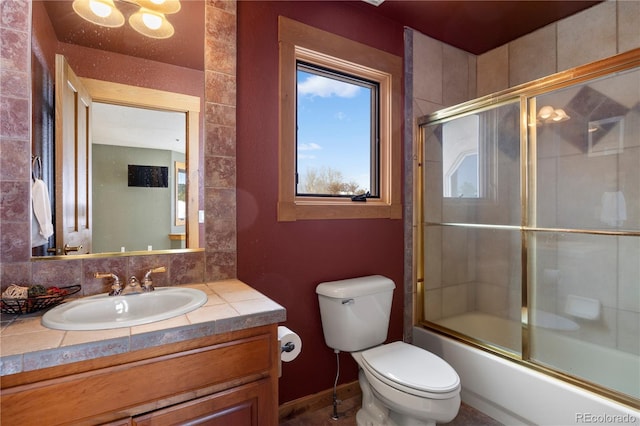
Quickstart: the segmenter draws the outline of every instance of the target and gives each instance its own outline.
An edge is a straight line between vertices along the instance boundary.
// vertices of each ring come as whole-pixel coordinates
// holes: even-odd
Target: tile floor
[[[339,416],[338,420],[333,420],[331,417],[333,410],[332,406],[327,407],[281,422],[279,426],[356,426],[356,414],[361,402],[360,396],[345,399],[338,407],[338,412]],[[503,426],[499,422],[467,405],[462,403],[460,410],[456,418],[452,421],[438,426]]]

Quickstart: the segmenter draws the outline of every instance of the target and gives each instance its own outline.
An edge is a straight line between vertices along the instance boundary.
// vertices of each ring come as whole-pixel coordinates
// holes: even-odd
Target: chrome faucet
[[[142,293],[143,291],[139,281],[136,277],[132,275],[122,291],[121,295],[126,295],[133,294]]]
[[[102,273],[96,272],[94,275],[95,278],[112,278],[113,282],[111,286],[111,291],[109,292],[109,296],[115,296],[120,295],[123,290],[122,286],[118,277],[118,276],[112,273]]]
[[[154,287],[152,283],[151,274],[153,273],[166,272],[166,268],[165,266],[161,266],[149,270],[146,272],[143,278],[142,285],[143,291],[147,292],[154,291]]]
[[[111,291],[109,292],[109,296],[127,295],[154,291],[154,287],[152,282],[151,275],[153,273],[166,272],[166,266],[161,266],[148,270],[145,274],[141,283],[133,274],[129,279],[127,284],[123,287],[117,275],[110,273],[102,273],[96,272],[94,275],[95,278],[112,278],[113,282],[111,286]]]

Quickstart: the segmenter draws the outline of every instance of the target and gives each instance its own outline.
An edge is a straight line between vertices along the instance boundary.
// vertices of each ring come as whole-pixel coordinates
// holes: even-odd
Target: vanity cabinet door
[[[228,335],[229,341],[219,341],[207,346],[141,359],[60,377],[2,388],[0,395],[0,424],[5,425],[40,425],[44,418],[47,425],[70,424],[96,424],[103,418],[122,418],[126,415],[142,413],[174,403],[168,410],[177,410],[181,407],[191,407],[191,401],[199,397],[203,405],[198,404],[183,411],[186,418],[204,417],[246,401],[251,401],[251,413],[260,420],[260,424],[277,425],[277,408],[277,348],[276,325],[271,325],[268,330],[263,328]],[[273,390],[264,395],[262,383],[269,384]],[[212,395],[210,406],[205,403],[207,394]],[[194,424],[218,424],[203,422]],[[182,422],[170,420],[174,424]]]
[[[271,386],[270,380],[264,379],[221,392],[135,417],[133,419],[132,426],[159,426],[179,424],[183,425],[232,426],[272,426],[272,419],[276,417],[272,411],[274,396],[270,394]]]

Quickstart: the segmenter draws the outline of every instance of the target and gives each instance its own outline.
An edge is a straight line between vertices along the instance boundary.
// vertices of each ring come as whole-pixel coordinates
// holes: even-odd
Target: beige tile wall
[[[597,5],[575,15],[547,26],[481,55],[476,56],[452,47],[417,32],[412,32],[412,56],[407,62],[412,65],[414,135],[417,135],[416,119],[445,107],[521,84],[558,72],[640,47],[640,1],[612,0]],[[460,312],[467,308],[478,308],[477,303],[488,310],[499,310],[502,304],[519,304],[521,296],[503,286],[477,286],[457,280],[442,271],[449,269],[442,262],[443,252],[448,247],[467,247],[466,235],[443,235],[442,230],[432,229],[434,243],[424,248],[428,258],[425,280],[426,301],[408,301],[407,312],[412,312],[411,304],[422,303],[428,319],[436,319]],[[439,193],[442,184],[436,173],[441,165],[427,163],[426,167],[427,181],[426,192]],[[437,205],[425,205],[426,212],[435,220],[441,215],[441,207]],[[417,156],[415,140],[407,140],[407,147]],[[510,316],[518,315],[519,309],[511,309]],[[484,270],[483,282],[491,272]],[[633,328],[619,333],[638,332]],[[625,286],[625,293],[634,291]]]
[[[623,0],[619,1],[607,1],[526,35],[477,57],[477,96],[485,95],[561,71],[631,50],[640,46],[640,32],[638,28],[640,20],[640,2]]]

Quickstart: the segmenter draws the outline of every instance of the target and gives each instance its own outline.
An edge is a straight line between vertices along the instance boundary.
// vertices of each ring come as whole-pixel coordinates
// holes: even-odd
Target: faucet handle
[[[166,272],[166,268],[165,266],[161,266],[159,267],[153,268],[147,271],[144,276],[142,283],[142,287],[144,292],[154,291],[154,288],[152,284],[151,274],[153,273]]]
[[[166,268],[165,266],[161,266],[159,267],[153,268],[149,270],[145,273],[145,279],[149,277],[151,273],[155,273],[166,272]]]
[[[111,290],[109,293],[110,296],[114,296],[119,295],[122,291],[122,286],[119,279],[117,275],[112,273],[104,273],[96,272],[94,275],[95,278],[112,278],[113,282],[111,286]]]

